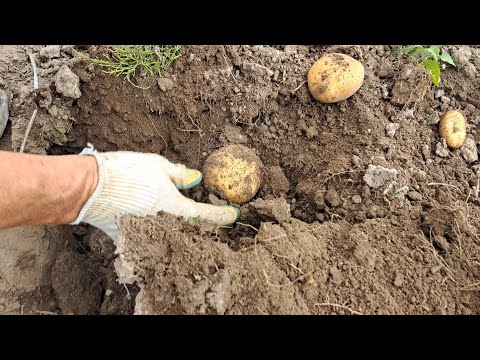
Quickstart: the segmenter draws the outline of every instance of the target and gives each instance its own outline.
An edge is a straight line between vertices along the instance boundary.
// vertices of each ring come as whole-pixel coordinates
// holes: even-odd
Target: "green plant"
[[[76,50],[77,54],[84,60],[92,63],[97,66],[102,67],[104,72],[115,76],[124,75],[129,82],[136,87],[146,89],[133,83],[131,78],[136,75],[139,70],[142,72],[140,76],[152,75],[168,69],[173,62],[180,57],[179,52],[182,46],[180,45],[166,45],[162,46],[146,45],[122,45],[109,48],[107,53],[101,58],[93,58]]]
[[[189,217],[188,220],[188,224],[193,225],[195,225],[197,223],[197,219],[199,218],[196,217]]]
[[[402,49],[402,52],[411,56],[417,59],[420,63],[430,74],[430,78],[433,84],[438,87],[440,84],[441,79],[440,76],[441,70],[445,69],[445,64],[449,64],[455,66],[454,62],[450,55],[447,52],[441,51],[440,46],[436,45],[433,45],[428,48],[418,45],[407,47]]]
[[[56,128],[54,128],[53,132],[53,136],[56,138],[61,138],[65,136],[65,134],[63,132]]]
[[[409,191],[409,187],[407,186],[403,186],[397,189],[396,189],[393,195],[394,197],[400,199],[398,198],[403,198],[408,192]]]

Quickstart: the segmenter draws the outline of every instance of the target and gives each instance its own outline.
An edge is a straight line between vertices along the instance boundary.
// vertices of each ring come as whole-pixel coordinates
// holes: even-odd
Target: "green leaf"
[[[404,54],[409,54],[413,52],[418,46],[409,46],[411,47],[406,47],[402,49],[402,52],[406,53]]]
[[[456,66],[453,60],[449,54],[445,52],[444,52],[440,55],[440,59],[444,62],[449,64],[453,66]]]
[[[197,221],[197,217],[189,217],[188,222],[190,225],[195,225]]]
[[[438,59],[440,55],[440,48],[436,46],[432,46],[428,48],[427,47],[426,51],[431,54],[432,54],[435,60],[439,60]]]
[[[400,49],[396,47],[395,47],[391,49],[390,56],[395,57],[397,57],[399,53]]]
[[[430,72],[430,77],[434,85],[438,87],[440,83],[440,68],[437,62],[433,60],[429,59],[424,59],[421,63],[424,68]]]
[[[409,189],[409,187],[407,186],[402,186],[395,191],[393,196],[396,198],[400,198],[404,196],[404,195],[408,193]]]
[[[65,136],[64,133],[59,130],[55,128],[53,131],[53,136],[56,138],[60,138]]]
[[[426,49],[422,46],[417,45],[415,46],[407,47],[402,50],[404,53],[412,56],[416,58],[418,58],[422,57],[422,55],[426,54]]]

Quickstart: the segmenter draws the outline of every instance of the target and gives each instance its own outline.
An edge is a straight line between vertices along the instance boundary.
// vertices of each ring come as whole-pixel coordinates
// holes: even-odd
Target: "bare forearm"
[[[39,224],[67,224],[74,221],[85,203],[96,187],[98,175],[96,162],[94,158],[87,156],[68,155],[64,156],[44,156],[14,153],[0,151],[0,228]]]

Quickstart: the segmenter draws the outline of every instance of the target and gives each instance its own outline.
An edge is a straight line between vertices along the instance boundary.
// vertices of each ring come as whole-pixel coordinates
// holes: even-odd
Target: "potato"
[[[445,139],[448,146],[452,148],[458,148],[462,146],[465,141],[466,137],[466,121],[462,113],[455,110],[451,110],[446,112],[443,116],[440,121],[440,137]]]
[[[354,94],[362,86],[364,78],[364,66],[358,61],[347,55],[338,53],[333,53],[324,56],[315,62],[311,67],[308,73],[307,79],[310,92],[315,99],[323,103],[334,103],[345,100]]]
[[[205,185],[208,190],[216,193],[225,199],[237,204],[242,204],[252,199],[260,188],[262,182],[263,164],[259,157],[253,151],[247,147],[242,145],[228,145],[214,152],[206,159],[203,170],[204,180]]]

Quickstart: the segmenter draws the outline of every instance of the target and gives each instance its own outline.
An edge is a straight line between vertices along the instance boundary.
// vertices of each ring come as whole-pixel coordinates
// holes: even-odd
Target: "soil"
[[[83,313],[331,314],[480,314],[480,214],[478,145],[480,113],[480,49],[472,46],[445,46],[457,64],[442,71],[442,88],[434,88],[423,68],[408,56],[391,56],[392,46],[185,46],[175,64],[160,76],[136,78],[144,90],[134,87],[122,78],[109,75],[75,57],[67,45],[47,50],[42,46],[0,46],[0,86],[10,97],[10,121],[0,143],[0,148],[18,151],[36,102],[40,109],[26,145],[26,152],[53,154],[78,153],[89,142],[102,151],[128,150],[157,153],[189,167],[202,169],[208,155],[226,144],[242,144],[255,151],[265,166],[262,185],[256,196],[241,208],[241,221],[232,228],[219,229],[209,224],[188,225],[166,214],[144,219],[123,219],[123,233],[116,245],[97,230],[82,226],[37,228],[28,236],[16,230],[8,230],[11,239],[48,239],[49,246],[15,248],[14,240],[1,242],[2,252],[23,259],[30,248],[30,260],[42,268],[42,285],[23,286],[19,278],[0,284],[0,311],[20,312]],[[321,104],[312,98],[305,82],[309,66],[324,54],[334,52],[348,54],[365,65],[365,82],[357,93],[338,104]],[[443,113],[452,109],[461,110],[467,121],[468,149],[449,150],[439,138],[438,122]],[[76,87],[60,95],[55,88],[56,73],[66,64],[79,78],[81,96],[77,99],[64,95],[78,96]],[[44,91],[34,100],[28,51],[37,56]],[[183,193],[197,201],[216,203],[220,200],[200,185]],[[103,53],[105,46],[81,47],[93,56]],[[8,265],[0,265],[1,275],[17,265]]]

